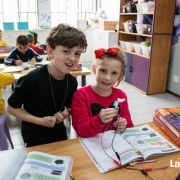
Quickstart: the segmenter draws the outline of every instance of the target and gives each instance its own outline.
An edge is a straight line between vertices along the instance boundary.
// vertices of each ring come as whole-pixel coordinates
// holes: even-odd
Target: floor
[[[152,118],[154,114],[154,112],[156,108],[169,107],[173,107],[180,106],[180,99],[168,93],[159,94],[151,95],[146,95],[135,89],[130,86],[124,82],[121,82],[121,83],[118,87],[125,91],[128,97],[129,108],[131,113],[132,119],[135,125],[152,121]],[[6,118],[10,132],[13,143],[16,149],[17,148],[22,148],[24,147],[23,140],[22,138],[20,129],[21,125],[21,121],[10,115],[6,113]],[[75,138],[76,134],[74,130],[67,120],[66,122],[65,120],[65,124],[67,128],[68,137],[71,138]],[[9,86],[5,88],[7,89],[3,89],[3,97],[6,101],[9,96],[11,93],[11,87]],[[93,83],[95,81],[95,77],[92,73],[92,75],[88,75],[86,78],[87,82],[85,83],[89,84]],[[81,85],[80,77],[77,78],[79,86]],[[84,64],[87,68],[91,69],[91,66],[87,64],[88,65]],[[10,145],[9,144],[9,149],[11,149]]]

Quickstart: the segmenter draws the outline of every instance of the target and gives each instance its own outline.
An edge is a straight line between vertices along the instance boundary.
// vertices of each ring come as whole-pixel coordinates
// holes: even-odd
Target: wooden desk
[[[103,174],[101,174],[80,143],[78,138],[77,138],[69,140],[39,146],[35,146],[30,148],[26,148],[24,149],[28,152],[33,151],[39,151],[56,155],[72,156],[74,159],[72,173],[76,180],[121,180],[119,179],[126,180],[133,180],[131,179],[140,180],[147,180],[147,179],[141,172],[133,170],[128,170],[123,168],[119,169]],[[168,168],[164,170],[154,170],[150,172],[148,172],[149,176],[155,180],[175,180],[177,176],[180,172],[180,168],[171,168],[170,165],[170,159],[174,160],[173,161],[173,162],[178,161],[177,157],[180,157],[180,152],[169,155],[158,158],[157,157],[157,162],[150,163],[144,164],[139,164],[134,167],[137,168],[142,168],[151,167],[156,168],[164,166],[168,166]],[[171,142],[173,142],[153,123],[149,123],[149,125],[166,138]]]
[[[0,53],[0,64],[4,64],[4,60],[8,55],[10,52],[5,52],[7,53]]]
[[[78,71],[71,71],[70,74],[72,74],[74,76],[81,76],[81,85],[84,86],[86,85],[86,75],[90,75],[91,74],[91,70],[88,69],[84,67],[82,67],[82,70]],[[35,68],[29,68],[29,69],[21,71],[22,72],[17,72],[13,73],[15,77],[16,82],[20,77],[25,75],[29,72]]]
[[[5,52],[7,53],[0,53],[0,60],[2,60],[7,57],[10,52]]]

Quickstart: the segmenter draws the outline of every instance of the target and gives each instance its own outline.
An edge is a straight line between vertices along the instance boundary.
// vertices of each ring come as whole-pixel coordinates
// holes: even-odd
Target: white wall
[[[120,0],[101,0],[101,8],[104,10],[108,20],[117,21],[119,21],[120,3]]]

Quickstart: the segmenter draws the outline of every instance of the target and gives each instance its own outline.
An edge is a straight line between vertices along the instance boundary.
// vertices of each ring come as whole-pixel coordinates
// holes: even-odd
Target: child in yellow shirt
[[[9,46],[6,42],[2,40],[2,30],[0,28],[0,46]]]
[[[15,81],[15,78],[13,74],[8,73],[0,72],[0,114],[3,114],[5,111],[5,103],[3,99],[2,98],[2,88],[7,86],[11,84]]]

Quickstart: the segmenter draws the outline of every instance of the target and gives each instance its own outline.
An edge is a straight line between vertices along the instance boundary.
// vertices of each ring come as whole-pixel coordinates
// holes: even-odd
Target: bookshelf
[[[127,57],[127,65],[125,81],[126,82],[146,94],[153,94],[162,93],[166,92],[166,85],[168,73],[169,62],[171,46],[171,42],[174,22],[174,16],[176,0],[167,1],[161,0],[154,0],[155,5],[154,6],[154,13],[123,13],[123,7],[130,0],[120,0],[119,28],[118,39],[122,41],[137,41],[138,38],[144,40],[148,37],[151,38],[151,49],[150,56],[148,57],[138,54],[134,52],[130,52],[124,51]],[[142,19],[151,22],[146,24],[152,24],[152,30],[151,34],[144,34],[132,33],[124,31],[123,23],[128,20],[132,20],[137,21],[138,15],[141,15]]]

